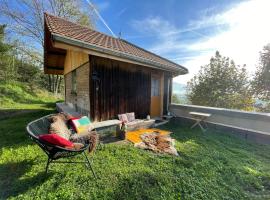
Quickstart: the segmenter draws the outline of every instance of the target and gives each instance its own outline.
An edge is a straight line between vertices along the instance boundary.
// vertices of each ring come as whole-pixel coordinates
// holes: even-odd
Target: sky
[[[269,10],[270,6],[270,0],[252,0],[248,1],[238,0],[139,0],[92,0],[101,15],[107,23],[116,36],[121,32],[121,38],[173,61],[189,69],[189,74],[176,77],[174,81],[180,83],[186,84],[199,70],[201,66],[208,64],[211,57],[218,50],[223,56],[227,56],[233,59],[237,65],[241,65],[246,64],[250,76],[255,70],[259,57],[259,53],[265,44],[270,43],[270,28],[269,24],[270,14]],[[101,21],[97,19],[96,24],[97,30],[110,34],[108,30]]]

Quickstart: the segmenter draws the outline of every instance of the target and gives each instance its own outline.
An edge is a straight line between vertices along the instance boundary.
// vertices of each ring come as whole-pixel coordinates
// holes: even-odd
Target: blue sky
[[[270,14],[269,10],[270,6],[270,0],[92,0],[102,16],[113,31],[118,36],[121,31],[121,37],[139,46],[171,60],[184,66],[189,69],[189,75],[175,77],[173,81],[186,84],[199,70],[201,66],[209,63],[210,58],[214,55],[217,50],[223,55],[232,58],[236,64],[241,65],[246,64],[250,76],[254,73],[259,57],[259,53],[265,44],[270,43],[270,28],[269,24]],[[109,34],[111,34],[101,21],[97,17],[96,22],[96,30]],[[81,0],[85,9],[91,9],[86,0]],[[6,23],[5,19],[0,16],[0,23]],[[13,5],[13,0],[9,1]],[[27,38],[27,41],[32,38]]]
[[[189,75],[178,77],[173,80],[180,83],[186,83],[200,68],[200,66],[208,63],[211,56],[213,56],[216,50],[220,51],[222,55],[232,57],[236,62],[236,64],[246,64],[251,75],[254,72],[256,63],[258,63],[258,55],[263,46],[270,42],[270,31],[268,26],[270,17],[269,10],[270,4],[270,0],[253,0],[249,1],[231,0],[140,0],[98,0],[93,0],[100,13],[113,31],[118,36],[120,31],[123,38],[148,50],[152,51],[177,63],[181,64],[189,69]],[[99,31],[111,34],[98,19],[96,26]]]

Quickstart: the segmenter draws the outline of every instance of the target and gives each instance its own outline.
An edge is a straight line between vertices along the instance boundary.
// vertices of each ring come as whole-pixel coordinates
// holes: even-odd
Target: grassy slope
[[[42,109],[46,108],[50,106],[50,103],[55,101],[60,100],[60,98],[56,98],[50,93],[44,90],[39,89],[30,87],[29,85],[18,82],[8,83],[4,83],[0,82],[0,109],[24,109],[22,110],[30,109],[38,109],[42,108]]]
[[[70,165],[52,164],[47,178],[44,173],[46,157],[39,147],[31,142],[25,133],[25,126],[30,121],[54,111],[49,109],[31,113],[0,121],[0,148],[0,199],[12,198],[29,199],[37,198],[44,199],[133,199],[259,199],[270,199],[270,163],[269,146],[263,146],[247,143],[242,140],[217,132],[210,132],[203,134],[197,129],[191,131],[188,127],[182,127],[172,122],[162,128],[174,131],[173,137],[177,140],[176,145],[181,157],[162,156],[146,151],[137,149],[127,144],[107,144],[105,148],[96,152],[93,166],[100,178],[95,181],[91,173],[82,165]]]

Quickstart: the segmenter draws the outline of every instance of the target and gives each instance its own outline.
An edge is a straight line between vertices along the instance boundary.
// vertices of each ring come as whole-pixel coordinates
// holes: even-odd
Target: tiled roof
[[[122,39],[112,37],[84,26],[68,21],[62,18],[58,17],[45,13],[45,21],[49,30],[51,34],[66,38],[94,46],[103,49],[112,51],[121,54],[121,53],[134,58],[137,58],[149,63],[155,63],[159,65],[172,70],[182,72],[179,74],[184,74],[189,71],[182,66],[168,60],[148,51],[141,48]]]

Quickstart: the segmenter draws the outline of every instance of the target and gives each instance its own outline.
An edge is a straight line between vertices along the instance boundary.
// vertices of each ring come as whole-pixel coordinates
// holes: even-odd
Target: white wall
[[[220,108],[208,107],[191,105],[175,104],[171,104],[169,108],[170,112],[177,117],[192,118],[189,112],[198,112],[209,113],[212,115],[205,121],[215,124],[235,128],[251,131],[267,135],[270,135],[270,114],[264,113],[253,112],[249,112]]]

